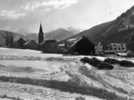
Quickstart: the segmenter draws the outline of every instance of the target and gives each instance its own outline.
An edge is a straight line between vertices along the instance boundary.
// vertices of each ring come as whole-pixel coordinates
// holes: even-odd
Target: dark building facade
[[[47,40],[43,42],[40,44],[40,49],[45,53],[57,53],[57,41],[55,40]]]
[[[89,39],[84,36],[80,38],[76,43],[71,46],[68,52],[73,54],[84,55],[88,55],[95,54],[95,46]]]

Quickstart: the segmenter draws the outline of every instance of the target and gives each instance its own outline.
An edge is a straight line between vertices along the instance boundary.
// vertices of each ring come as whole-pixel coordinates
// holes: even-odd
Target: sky
[[[58,28],[67,28],[69,27],[82,30],[88,29],[98,24],[113,20],[128,9],[131,8],[134,4],[134,0],[0,0],[0,29],[5,30],[7,30],[22,33],[38,33],[38,31],[40,23],[44,26],[43,27],[44,32],[46,32],[57,29]]]

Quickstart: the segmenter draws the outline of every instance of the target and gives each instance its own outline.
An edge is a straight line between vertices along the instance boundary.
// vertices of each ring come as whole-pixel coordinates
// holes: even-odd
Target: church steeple
[[[44,38],[43,27],[42,29],[42,24],[40,24],[40,26],[38,36],[38,40],[39,44],[43,42]]]

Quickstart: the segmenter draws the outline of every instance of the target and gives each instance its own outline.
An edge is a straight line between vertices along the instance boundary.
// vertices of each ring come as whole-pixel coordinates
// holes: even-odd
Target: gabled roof
[[[72,48],[74,45],[77,45],[75,44],[83,38],[81,36],[79,39],[78,37],[70,47]]]
[[[37,45],[38,45],[34,40],[30,40],[28,41],[23,45],[32,45],[30,46],[35,45],[33,46]]]

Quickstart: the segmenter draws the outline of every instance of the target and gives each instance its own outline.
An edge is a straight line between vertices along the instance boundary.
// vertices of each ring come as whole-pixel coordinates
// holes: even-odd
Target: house
[[[107,45],[107,49],[104,50],[105,54],[111,53],[114,54],[123,53],[127,52],[127,48],[125,43],[109,43],[111,44]]]
[[[84,37],[81,37],[74,42],[70,47],[68,51],[69,53],[74,54],[86,55],[90,55],[95,53],[95,46],[87,37],[83,36]]]
[[[57,47],[58,53],[68,53],[68,51],[72,44],[74,44],[75,41],[70,41],[70,39],[66,41],[61,41],[57,42]]]
[[[95,47],[95,54],[97,55],[110,54],[122,54],[127,52],[127,47],[125,43],[111,43],[105,46],[106,45],[103,45],[100,41]]]
[[[26,41],[22,38],[20,38],[14,42],[14,47],[17,48],[24,49],[24,45]]]
[[[57,53],[67,53],[68,49],[67,48],[67,43],[65,42],[58,42],[57,45]]]
[[[38,45],[34,40],[30,40],[28,41],[24,44],[24,48],[27,49],[36,49],[34,50],[38,49]]]
[[[43,51],[45,53],[57,53],[57,41],[55,40],[47,40],[45,41],[40,44],[40,48],[42,52]]]

